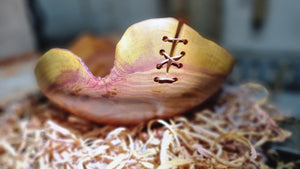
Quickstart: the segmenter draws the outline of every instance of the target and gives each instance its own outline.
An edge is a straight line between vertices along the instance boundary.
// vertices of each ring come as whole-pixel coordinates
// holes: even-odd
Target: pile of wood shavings
[[[284,141],[291,133],[280,128],[269,114],[277,111],[270,106],[262,104],[262,99],[256,96],[256,92],[262,88],[256,85],[242,85],[237,87],[226,87],[222,93],[216,100],[211,108],[204,109],[185,115],[178,116],[168,120],[153,120],[147,123],[129,127],[120,127],[95,124],[64,112],[52,105],[48,100],[35,96],[13,103],[4,108],[0,118],[0,166],[7,168],[134,168],[157,168],[161,169],[180,168],[269,168],[264,163],[264,156],[261,150],[263,144],[270,141]]]

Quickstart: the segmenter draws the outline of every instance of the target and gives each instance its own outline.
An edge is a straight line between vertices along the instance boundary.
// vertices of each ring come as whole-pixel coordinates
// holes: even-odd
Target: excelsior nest
[[[60,110],[44,99],[36,95],[11,103],[4,108],[0,118],[0,165],[4,168],[105,168],[157,168],[161,169],[174,168],[268,168],[264,163],[264,157],[260,147],[265,143],[271,141],[284,141],[291,133],[280,128],[269,114],[278,112],[269,105],[262,104],[262,98],[258,94],[264,91],[262,87],[254,84],[235,87],[225,87],[223,92],[219,95],[210,108],[206,108],[166,120],[157,119],[137,126],[126,127],[95,124],[64,112]]]

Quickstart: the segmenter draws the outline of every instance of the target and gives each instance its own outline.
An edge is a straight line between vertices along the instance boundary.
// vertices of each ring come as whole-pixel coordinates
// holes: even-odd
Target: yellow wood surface
[[[183,50],[186,54],[177,61],[184,66],[180,68],[170,64],[174,62],[169,60],[168,63],[163,65],[161,69],[157,69],[156,65],[167,59],[159,53],[163,49],[167,53],[172,55],[171,51],[173,43],[161,40],[165,36],[173,39],[178,29],[179,21],[173,18],[162,18],[160,19],[152,19],[140,22],[129,27],[119,42],[116,48],[114,65],[109,75],[105,77],[99,78],[95,77],[83,64],[78,57],[69,51],[61,49],[52,49],[44,55],[42,57],[36,67],[35,71],[37,80],[42,91],[51,101],[70,112],[91,120],[101,123],[126,124],[134,124],[156,118],[166,118],[186,111],[200,104],[217,91],[231,70],[234,64],[234,60],[227,51],[213,42],[204,38],[190,27],[184,24],[179,31],[178,38],[187,40],[188,44],[184,44],[177,41],[173,51],[173,57],[178,56]],[[158,83],[154,81],[155,77],[164,78],[176,78],[178,81],[171,83]],[[169,69],[167,74],[167,67],[169,63]]]

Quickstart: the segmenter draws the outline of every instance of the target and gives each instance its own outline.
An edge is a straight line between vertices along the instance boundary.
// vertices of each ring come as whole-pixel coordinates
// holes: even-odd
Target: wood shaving
[[[5,168],[65,168],[69,169],[76,168],[86,169],[91,168],[148,168],[171,169],[176,168],[183,169],[188,168],[192,169],[219,168],[269,168],[265,163],[264,155],[260,147],[269,141],[283,141],[292,134],[280,128],[273,119],[280,114],[262,101],[266,96],[259,98],[256,91],[265,91],[262,86],[254,85],[242,85],[226,87],[213,103],[213,105],[184,115],[177,116],[171,119],[157,119],[135,126],[120,126],[100,125],[82,119],[58,109],[47,100],[36,94],[24,99],[13,102],[4,108],[0,118],[0,167]],[[292,164],[280,164],[285,167],[292,166]]]

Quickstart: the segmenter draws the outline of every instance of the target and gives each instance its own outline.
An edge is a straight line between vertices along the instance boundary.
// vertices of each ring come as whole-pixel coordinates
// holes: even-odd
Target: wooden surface
[[[224,49],[215,43],[204,38],[189,26],[173,18],[162,18],[158,19],[150,19],[135,24],[129,27],[125,32],[117,45],[115,53],[114,65],[111,69],[109,75],[100,77],[94,76],[87,68],[85,62],[85,57],[80,58],[68,50],[58,49],[51,49],[42,56],[37,65],[35,71],[38,84],[43,93],[54,103],[70,112],[82,117],[99,123],[122,124],[134,124],[157,118],[168,118],[187,111],[200,104],[219,90],[223,82],[231,71],[234,61],[230,54]]]

